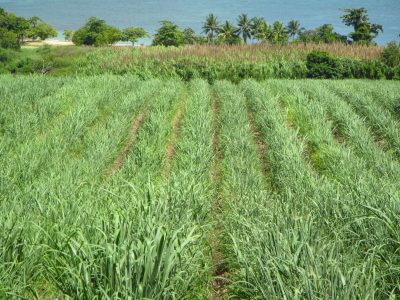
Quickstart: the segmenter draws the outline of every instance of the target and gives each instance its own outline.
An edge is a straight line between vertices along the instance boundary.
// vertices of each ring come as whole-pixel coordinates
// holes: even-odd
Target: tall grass
[[[269,205],[264,205],[260,198],[256,209],[252,209],[251,217],[245,218],[233,225],[236,230],[233,240],[236,246],[237,260],[244,275],[236,284],[238,290],[247,290],[248,298],[295,299],[313,299],[318,298],[349,299],[354,295],[361,297],[368,297],[374,294],[374,276],[369,258],[357,258],[357,251],[351,251],[347,247],[343,229],[339,221],[347,218],[346,207],[346,199],[339,196],[336,187],[317,174],[304,155],[306,146],[288,122],[287,111],[282,110],[279,99],[271,94],[266,88],[251,82],[245,82],[242,86],[251,108],[255,113],[255,121],[261,133],[261,137],[267,145],[266,158],[271,175],[271,182],[275,191]],[[248,289],[244,289],[242,282],[247,283]]]
[[[384,104],[387,100],[380,101],[381,97],[374,98],[369,94],[365,93],[363,89],[358,89],[356,94],[350,92],[355,89],[351,86],[348,88],[344,88],[339,85],[335,86],[327,83],[327,86],[336,93],[345,99],[362,117],[366,118],[367,124],[372,127],[377,139],[383,144],[387,144],[389,148],[388,151],[399,158],[400,158],[400,122],[396,115],[396,104],[389,105],[389,109],[386,109]]]
[[[285,87],[297,84],[289,82],[270,82],[264,87],[246,81],[242,85],[251,107],[256,114],[256,121],[268,146],[266,156],[272,175],[271,181],[277,193],[271,200],[269,206],[258,204],[260,212],[244,219],[233,226],[233,238],[240,270],[246,271],[236,285],[243,292],[248,284],[247,294],[249,298],[300,299],[331,298],[335,299],[384,298],[395,295],[398,287],[395,279],[399,271],[395,229],[398,193],[398,188],[381,179],[374,177],[362,161],[353,155],[351,151],[335,143],[322,107],[316,101],[309,101],[296,86],[288,91]],[[287,106],[286,112],[281,105]],[[301,134],[294,130],[296,126]]]
[[[195,57],[210,57],[215,59],[234,60],[241,60],[245,59],[253,62],[266,60],[279,57],[305,59],[308,53],[314,50],[318,50],[327,51],[336,56],[370,59],[375,59],[379,58],[383,48],[377,46],[355,45],[347,45],[342,43],[332,44],[307,44],[297,43],[299,44],[277,45],[262,44],[258,45],[220,45],[216,46],[210,45],[200,45],[175,48],[155,47],[146,47],[138,49],[133,49],[117,47],[111,49],[116,55],[130,59],[137,55],[140,59],[152,58],[171,59],[169,58],[184,57],[188,58]],[[108,48],[104,48],[98,51],[101,51]]]
[[[235,82],[250,78],[258,80],[263,80],[271,78],[288,78],[292,79],[307,78],[308,72],[306,65],[307,54],[316,49],[327,51],[346,60],[345,65],[349,68],[347,77],[360,77],[377,78],[374,72],[378,69],[374,64],[379,58],[379,53],[383,50],[379,47],[361,46],[338,44],[329,45],[325,44],[292,44],[286,46],[264,45],[218,46],[198,46],[175,48],[156,47],[135,49],[125,48],[103,48],[92,51],[77,60],[75,66],[77,72],[90,75],[107,73],[120,74],[134,74],[143,79],[156,78],[180,78],[187,81],[196,78],[202,78],[212,83],[217,80],[227,80]],[[387,73],[380,76],[389,76]]]

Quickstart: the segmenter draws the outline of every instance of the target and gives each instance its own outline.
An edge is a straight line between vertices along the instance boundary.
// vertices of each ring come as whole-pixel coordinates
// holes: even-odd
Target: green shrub
[[[22,58],[24,59],[19,58],[19,53],[13,50],[0,48],[0,74],[9,73],[16,74],[20,74],[33,73],[31,65],[32,61],[28,58]]]
[[[34,73],[35,70],[34,69],[33,65],[34,61],[32,59],[28,58],[24,58],[13,62],[8,65],[7,67],[10,73],[15,74],[27,74]]]
[[[381,57],[382,61],[387,65],[391,67],[395,67],[399,65],[400,65],[400,45],[393,41],[393,42],[388,43],[384,50],[383,51]]]
[[[19,43],[17,34],[11,31],[9,31],[3,28],[0,28],[0,47],[3,48],[15,49],[16,50],[20,48],[20,44]]]
[[[330,53],[323,51],[315,50],[310,53],[307,57],[307,63],[306,63],[308,71],[308,78],[329,78],[333,79],[342,77],[342,67],[339,60],[331,55]]]
[[[72,40],[74,44],[79,45],[99,46],[106,45],[111,45],[121,39],[122,35],[118,28],[108,25],[104,22],[106,21],[92,17],[88,19],[85,25],[76,31],[73,35]]]
[[[165,20],[160,22],[161,26],[160,27],[157,31],[154,37],[152,44],[155,46],[175,46],[177,47],[183,45],[185,41],[185,38],[183,33],[177,25],[169,21]]]
[[[353,59],[343,58],[341,59],[342,73],[342,78],[355,78],[359,79],[363,78],[372,79],[395,79],[395,70],[389,67],[383,63],[379,61],[375,60],[359,60]]]
[[[398,80],[400,80],[400,65],[396,66],[398,67],[391,68],[391,69],[390,73],[391,77],[387,79]]]
[[[11,61],[12,57],[12,55],[11,51],[1,48],[0,49],[0,63],[6,63],[10,61]]]

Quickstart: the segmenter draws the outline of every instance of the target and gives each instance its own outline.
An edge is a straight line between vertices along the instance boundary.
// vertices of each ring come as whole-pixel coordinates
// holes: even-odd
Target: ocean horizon
[[[385,44],[392,40],[399,41],[400,27],[400,0],[366,0],[362,1],[356,0],[351,1],[339,0],[329,1],[307,0],[228,0],[209,0],[199,1],[177,0],[173,1],[167,0],[121,0],[117,1],[109,0],[82,0],[0,0],[0,7],[25,17],[38,16],[55,27],[60,34],[58,38],[62,38],[62,32],[66,29],[75,30],[84,24],[90,16],[95,16],[105,20],[110,24],[120,28],[129,27],[143,27],[152,35],[159,26],[159,21],[167,19],[173,21],[183,28],[190,27],[200,34],[203,21],[209,13],[214,13],[220,21],[227,20],[235,21],[239,14],[246,13],[251,17],[259,16],[264,17],[271,24],[277,20],[286,23],[293,19],[299,20],[303,28],[312,29],[323,24],[332,24],[337,32],[344,34],[351,32],[352,28],[347,27],[341,22],[342,8],[364,7],[368,10],[371,22],[382,24],[385,30],[374,40],[379,44]],[[150,39],[139,41],[147,45]]]

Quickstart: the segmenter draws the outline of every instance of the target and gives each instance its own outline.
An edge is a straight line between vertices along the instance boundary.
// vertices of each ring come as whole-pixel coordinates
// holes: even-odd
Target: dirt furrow
[[[221,221],[222,218],[223,206],[221,202],[221,178],[220,174],[221,170],[221,164],[222,156],[220,142],[220,122],[219,118],[220,112],[220,103],[218,98],[214,94],[213,99],[213,126],[214,128],[213,143],[214,161],[212,171],[212,178],[215,188],[215,195],[213,204],[213,214],[214,226],[211,238],[212,256],[213,268],[214,266],[211,291],[213,300],[217,300],[228,299],[228,292],[227,285],[229,281],[229,272],[222,249],[222,244],[221,237],[223,229],[223,225]]]
[[[176,144],[178,140],[180,133],[180,128],[184,113],[186,103],[186,99],[187,95],[185,94],[173,119],[172,124],[172,131],[170,141],[167,146],[166,149],[165,156],[165,160],[164,175],[167,176],[171,173],[172,165],[173,158],[176,150]]]
[[[261,137],[261,134],[256,124],[254,112],[249,109],[248,110],[248,117],[250,125],[250,128],[254,143],[257,145],[258,154],[260,163],[261,163],[261,168],[263,173],[265,177],[267,177],[268,171],[268,166],[266,160],[266,154],[267,144],[265,143]]]
[[[137,115],[136,117],[133,121],[130,129],[126,143],[117,156],[111,166],[106,173],[107,176],[111,176],[121,169],[124,163],[129,152],[135,143],[137,136],[137,134],[146,116],[146,111],[144,111]]]

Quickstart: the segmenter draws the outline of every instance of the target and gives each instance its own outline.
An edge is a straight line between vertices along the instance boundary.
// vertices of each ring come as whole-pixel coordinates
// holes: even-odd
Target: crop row
[[[399,179],[398,85],[392,82],[318,81],[244,81],[238,85],[219,80],[212,86],[200,79],[185,83],[178,81],[141,81],[133,77],[107,76],[59,79],[38,77],[14,78],[5,76],[0,79],[0,156],[0,298],[51,298],[64,296],[75,299],[204,299],[211,298],[286,299],[349,299],[394,297],[399,292],[400,260],[399,252],[400,236],[398,220],[400,193]]]

